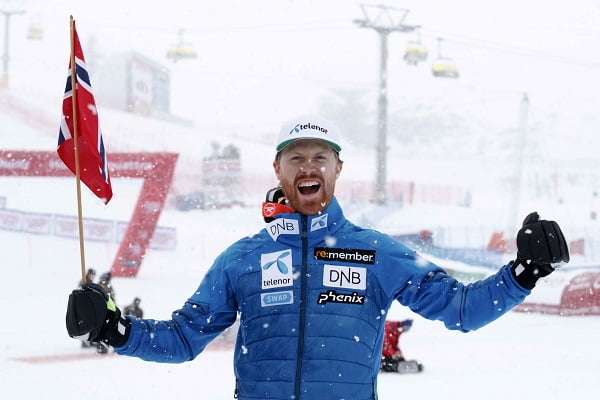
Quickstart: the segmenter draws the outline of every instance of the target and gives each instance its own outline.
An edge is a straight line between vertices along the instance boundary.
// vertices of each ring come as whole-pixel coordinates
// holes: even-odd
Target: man
[[[111,272],[105,272],[100,276],[98,284],[103,290],[103,291],[113,299],[113,302],[115,299],[115,292],[111,282],[112,278],[112,276]]]
[[[567,262],[569,258],[562,232],[555,222],[539,220],[536,213],[529,216],[519,234],[517,260],[504,266],[494,275],[482,281],[464,285],[387,235],[357,226],[346,220],[334,195],[335,183],[342,170],[341,149],[338,130],[329,120],[308,116],[285,122],[278,136],[273,169],[282,189],[268,192],[270,201],[263,204],[263,216],[270,221],[258,234],[239,240],[221,254],[207,273],[198,288],[170,320],[158,321],[143,319],[123,318],[111,299],[92,285],[71,293],[66,317],[69,336],[100,340],[114,347],[117,353],[159,362],[178,363],[194,359],[209,342],[240,318],[240,324],[234,353],[235,395],[239,400],[256,399],[346,399],[371,400],[377,398],[377,379],[383,340],[386,313],[394,299],[426,318],[443,321],[447,328],[468,332],[489,323],[523,301],[539,278],[552,272],[554,263]]]
[[[96,273],[95,269],[91,268],[88,268],[86,272],[86,283],[90,283],[94,282],[95,276],[96,278]],[[80,280],[79,285],[79,287],[82,287],[84,284],[83,280]]]
[[[125,315],[129,315],[133,316],[137,318],[143,318],[143,311],[140,306],[141,300],[139,297],[135,297],[132,303],[128,305],[124,308],[123,314]]]
[[[422,365],[418,362],[414,360],[406,360],[399,346],[399,339],[402,334],[410,330],[412,323],[412,319],[407,319],[402,321],[386,320],[385,322],[384,339],[381,358],[381,371],[388,372],[399,372],[403,373],[410,372],[422,372]]]

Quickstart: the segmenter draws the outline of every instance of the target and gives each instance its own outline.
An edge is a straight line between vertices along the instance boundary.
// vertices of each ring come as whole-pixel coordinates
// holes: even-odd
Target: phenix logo
[[[312,123],[308,123],[304,124],[297,124],[289,133],[290,135],[294,133],[299,133],[301,130],[306,129],[311,129],[319,131],[327,135],[328,131],[328,130],[317,125],[311,124]]]
[[[324,293],[320,293],[317,303],[320,304],[324,304],[329,302],[338,303],[354,304],[363,305],[365,301],[365,295],[360,295],[356,292],[352,292],[352,294],[344,293],[339,293],[334,290],[329,290]]]

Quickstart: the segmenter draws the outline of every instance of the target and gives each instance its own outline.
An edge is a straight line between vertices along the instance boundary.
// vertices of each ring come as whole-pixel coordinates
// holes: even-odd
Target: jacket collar
[[[345,222],[345,218],[337,200],[334,196],[330,203],[324,211],[319,214],[311,215],[305,217],[308,242],[309,246],[314,246],[325,241],[329,238],[334,238],[336,233]],[[301,237],[303,226],[303,216],[298,213],[282,213],[275,216],[273,221],[266,224],[266,230],[273,240],[287,245],[300,246],[302,237]]]

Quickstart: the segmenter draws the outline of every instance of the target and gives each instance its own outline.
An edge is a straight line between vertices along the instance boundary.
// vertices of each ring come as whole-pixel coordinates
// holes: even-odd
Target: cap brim
[[[287,140],[282,142],[277,146],[276,151],[278,152],[282,150],[287,146],[293,142],[299,140],[319,140],[326,143],[336,151],[339,152],[341,151],[341,147],[338,145],[332,142],[323,139],[317,138],[311,138],[307,137],[309,138],[298,138]]]

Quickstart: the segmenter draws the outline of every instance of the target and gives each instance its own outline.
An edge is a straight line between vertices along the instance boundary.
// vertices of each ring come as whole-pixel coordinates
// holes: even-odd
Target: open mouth
[[[310,180],[306,181],[303,181],[298,184],[298,188],[299,192],[303,195],[310,195],[314,194],[318,192],[321,186],[319,182],[314,180]]]

